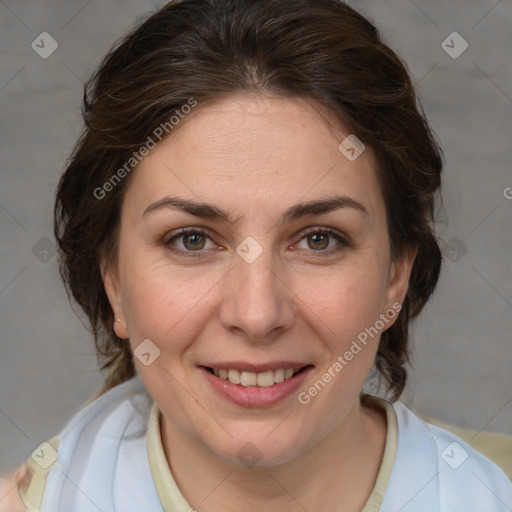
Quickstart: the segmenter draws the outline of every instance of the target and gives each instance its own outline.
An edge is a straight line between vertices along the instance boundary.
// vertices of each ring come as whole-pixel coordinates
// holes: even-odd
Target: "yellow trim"
[[[46,478],[48,473],[58,460],[54,460],[46,469],[41,468],[31,456],[25,462],[25,467],[27,468],[28,478],[28,484],[22,484],[19,488],[19,494],[25,505],[27,512],[39,512],[46,484]],[[58,435],[48,441],[48,443],[57,453],[60,439]]]
[[[193,509],[186,501],[178,487],[171,473],[165,454],[162,442],[160,430],[160,411],[156,403],[154,402],[150,415],[147,432],[147,446],[150,465],[153,478],[158,495],[165,512],[188,512]]]
[[[30,456],[24,463],[26,470],[26,476],[19,488],[19,494],[24,503],[27,512],[39,512],[46,484],[46,478],[49,472],[58,460],[53,461],[51,465],[44,469]],[[60,433],[47,442],[57,453],[60,440]],[[104,393],[99,392],[80,406],[79,410],[85,407],[101,396]]]
[[[147,432],[147,446],[150,465],[153,478],[160,500],[165,512],[187,512],[192,509],[180,491],[173,477],[168,464],[162,442],[160,426],[160,419],[161,413],[156,403],[154,402],[150,415]],[[385,410],[387,421],[387,430],[385,447],[383,457],[376,482],[362,512],[378,512],[385,495],[395,460],[397,446],[398,430],[396,415],[391,404],[385,400],[368,395],[368,401],[377,407]]]
[[[371,395],[366,395],[365,399],[370,403],[385,410],[387,423],[387,432],[383,457],[377,478],[373,489],[362,511],[363,512],[378,512],[381,506],[388,487],[389,482],[396,456],[398,440],[398,424],[395,412],[391,404],[385,400]]]

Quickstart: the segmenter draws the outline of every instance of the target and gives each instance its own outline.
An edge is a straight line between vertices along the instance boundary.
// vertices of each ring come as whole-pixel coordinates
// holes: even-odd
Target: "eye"
[[[186,257],[200,257],[205,250],[217,248],[206,231],[200,228],[185,228],[180,230],[165,241],[165,246],[173,252]],[[296,247],[300,249],[306,249],[314,252],[330,254],[336,253],[351,245],[347,238],[333,229],[317,227],[303,233],[299,243]],[[306,247],[300,247],[300,243],[306,243]]]
[[[204,230],[197,228],[187,228],[181,230],[176,234],[167,240],[165,244],[171,251],[175,252],[184,253],[199,252],[205,250],[214,248],[215,246],[208,235]],[[184,254],[188,256],[196,257],[200,254]],[[211,245],[207,248],[207,241],[209,241]],[[178,249],[174,248],[173,246],[178,246]],[[180,243],[176,243],[176,241],[180,241]]]
[[[350,245],[346,238],[342,234],[330,229],[318,227],[319,228],[314,228],[304,233],[301,242],[305,241],[307,247],[298,247],[302,249],[309,249],[318,252],[323,252],[330,253],[337,252]],[[336,244],[332,242],[338,242]]]

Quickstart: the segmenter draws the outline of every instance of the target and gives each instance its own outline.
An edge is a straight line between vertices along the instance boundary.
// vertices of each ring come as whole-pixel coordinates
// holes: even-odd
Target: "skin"
[[[385,446],[386,422],[383,412],[360,404],[360,391],[374,361],[380,336],[375,336],[308,405],[299,404],[296,392],[273,406],[253,408],[238,406],[217,395],[196,365],[211,361],[244,360],[256,363],[292,359],[315,365],[299,391],[307,390],[350,346],[359,333],[374,324],[395,303],[403,304],[416,251],[410,248],[399,261],[391,260],[384,202],[375,171],[375,162],[369,148],[352,163],[337,148],[348,132],[340,127],[330,131],[317,105],[303,100],[238,94],[208,104],[200,105],[140,163],[132,176],[122,207],[118,260],[115,266],[104,265],[104,284],[117,319],[115,331],[135,348],[149,338],[161,353],[148,367],[135,358],[138,373],[162,412],[162,441],[172,473],[188,503],[201,512],[224,510],[362,510],[375,482]],[[329,198],[335,193],[346,195],[362,204],[368,215],[349,207],[280,224],[278,220],[283,211],[298,203]],[[168,195],[212,204],[227,211],[235,222],[200,218],[173,208],[162,208],[143,216],[147,207]],[[249,235],[259,242],[263,252],[253,263],[246,263],[235,249]],[[329,236],[326,245],[303,232],[313,227],[330,228],[350,239],[350,247]],[[205,228],[206,238],[199,237],[199,252],[187,237],[172,239],[173,253],[166,243],[183,227]],[[262,456],[255,467],[246,467],[236,455],[247,442],[256,446]]]
[[[32,477],[24,463],[10,475],[0,478],[0,512],[26,512],[26,508],[19,494],[19,488],[29,485]]]

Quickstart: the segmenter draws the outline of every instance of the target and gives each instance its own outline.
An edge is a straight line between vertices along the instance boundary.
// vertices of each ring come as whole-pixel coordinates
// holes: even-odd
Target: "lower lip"
[[[217,377],[205,368],[201,366],[199,368],[217,393],[223,397],[238,405],[248,407],[261,407],[275,404],[294,393],[304,382],[308,374],[313,368],[313,366],[309,366],[293,377],[269,387],[249,386],[238,385]]]

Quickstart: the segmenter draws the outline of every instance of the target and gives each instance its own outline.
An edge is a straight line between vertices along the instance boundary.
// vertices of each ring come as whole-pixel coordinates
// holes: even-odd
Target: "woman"
[[[442,257],[433,231],[434,198],[440,187],[441,152],[420,109],[406,68],[370,22],[339,0],[183,0],[171,2],[124,38],[107,56],[87,86],[84,109],[86,125],[57,191],[55,231],[61,253],[61,272],[71,294],[88,316],[108,374],[103,391],[80,410],[57,436],[37,449],[15,477],[18,489],[2,506],[23,510],[214,511],[222,510],[465,511],[511,511],[512,484],[500,469],[451,433],[422,421],[399,401],[406,379],[409,321],[418,315],[436,286]],[[361,392],[374,367],[390,401]]]

